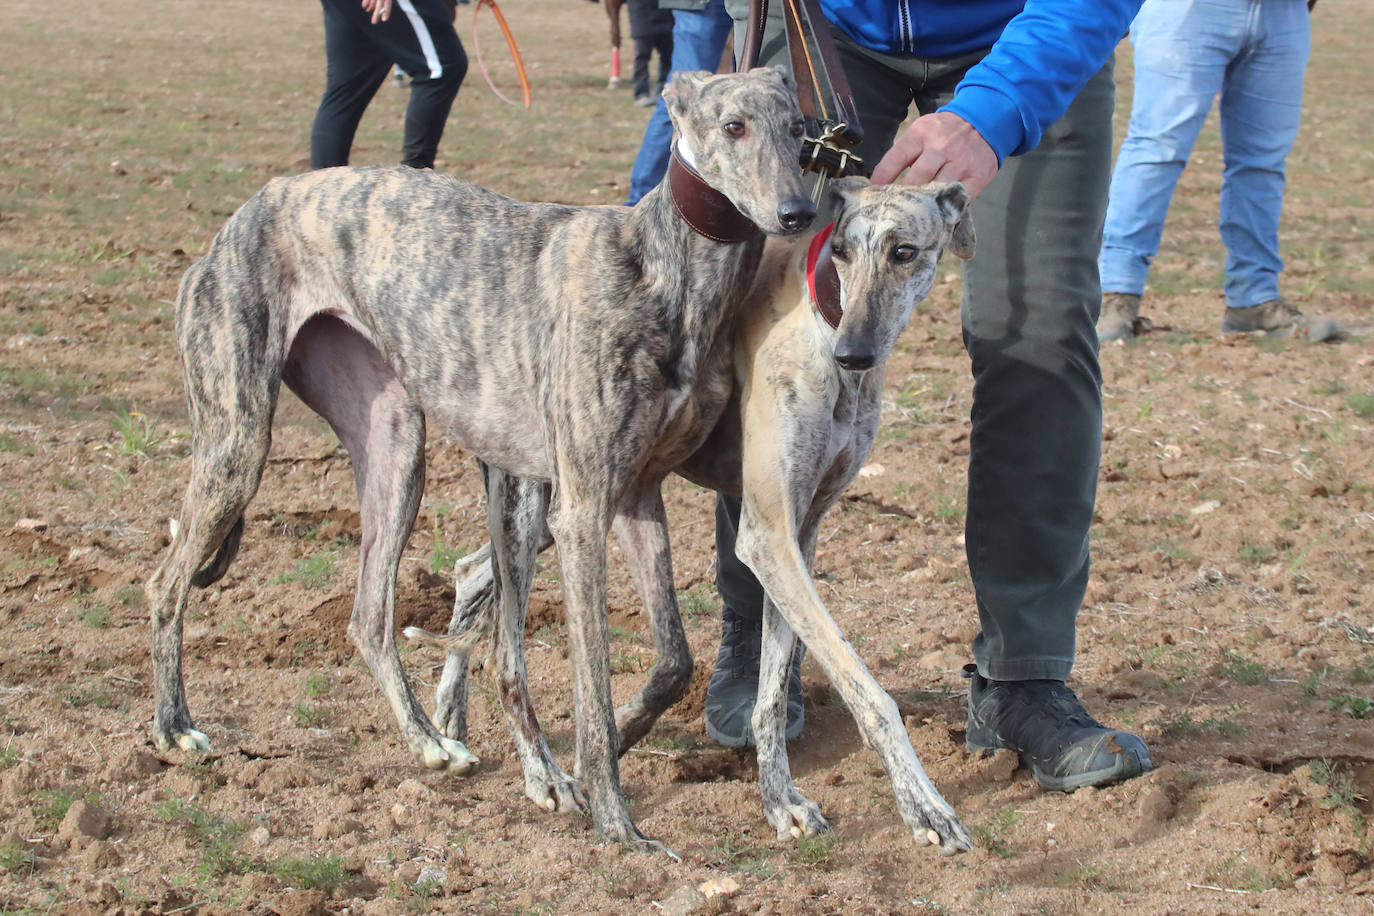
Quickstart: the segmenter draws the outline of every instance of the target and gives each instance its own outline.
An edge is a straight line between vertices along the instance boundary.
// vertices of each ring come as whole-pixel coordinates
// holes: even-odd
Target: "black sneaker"
[[[715,742],[728,747],[743,747],[755,745],[751,722],[757,694],[761,655],[762,618],[753,619],[736,614],[726,606],[722,613],[722,638],[713,676],[709,684],[705,702],[705,723],[708,734]],[[788,683],[786,739],[791,740],[799,735],[805,725],[800,668],[805,649],[799,642],[793,656]]]
[[[1069,792],[1088,786],[1101,786],[1129,779],[1152,769],[1147,747],[1137,735],[1104,727],[1089,715],[1071,689],[1058,680],[990,681],[978,674],[976,665],[966,665],[962,674],[971,680],[966,748],[974,752],[1007,749],[1016,751],[1045,790]]]

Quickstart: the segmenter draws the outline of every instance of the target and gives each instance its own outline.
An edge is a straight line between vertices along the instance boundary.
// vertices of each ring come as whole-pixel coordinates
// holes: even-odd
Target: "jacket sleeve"
[[[978,131],[997,154],[999,164],[1008,156],[1020,155],[1038,146],[1044,130],[1065,112],[1083,86],[1105,63],[1126,33],[1143,0],[1027,0],[1024,9],[1011,20],[984,59],[967,72],[950,103],[939,109],[959,115]]]

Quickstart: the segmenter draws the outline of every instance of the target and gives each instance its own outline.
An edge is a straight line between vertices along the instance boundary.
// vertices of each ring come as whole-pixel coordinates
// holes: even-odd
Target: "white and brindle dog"
[[[550,521],[564,569],[577,713],[577,760],[597,833],[636,849],[661,849],[638,833],[619,784],[605,604],[606,540],[614,518],[664,533],[660,482],[708,435],[729,395],[731,335],[769,234],[797,235],[816,214],[797,166],[803,127],[794,85],[780,69],[743,74],[679,73],[664,93],[677,131],[694,159],[694,169],[676,158],[670,179],[632,208],[523,203],[427,170],[336,168],[271,182],[229,220],[182,282],[175,315],[193,440],[190,480],[168,555],[149,581],[155,678],[154,740],[161,748],[209,749],[208,738],[192,724],[182,676],[182,623],[189,590],[222,577],[237,550],[246,507],[258,488],[270,445],[272,420],[282,381],[329,422],[350,455],[359,497],[362,534],[355,603],[348,631],[389,701],[409,748],[429,767],[469,772],[477,760],[460,742],[442,736],[422,711],[404,676],[393,635],[395,575],[423,493],[426,422],[435,425],[493,468],[554,484]],[[666,541],[649,545],[652,569],[671,580]]]
[[[741,313],[734,353],[737,392],[710,439],[676,471],[697,484],[743,498],[736,553],[757,574],[767,593],[759,693],[752,721],[765,816],[783,839],[828,829],[819,808],[798,792],[791,777],[784,739],[788,669],[797,636],[804,641],[854,715],[865,742],[877,751],[891,780],[901,815],[919,844],[936,843],[947,853],[969,848],[969,834],[926,776],[893,700],[881,688],[822,603],[810,573],[820,520],[863,466],[879,427],[885,362],[917,304],[929,294],[943,250],[971,258],[975,244],[966,191],[958,184],[933,184],[920,188],[870,186],[863,178],[831,182],[840,209],[833,230],[807,245],[770,240],[749,301]],[[437,696],[436,723],[453,738],[465,736],[468,656],[487,631],[495,604],[497,680],[525,770],[527,795],[551,811],[578,806],[581,799],[547,751],[524,685],[523,622],[534,555],[549,541],[541,523],[546,487],[486,469],[493,543],[471,557],[481,564],[461,583],[449,635],[440,638],[411,627],[406,635],[450,651]],[[635,579],[648,608],[659,658],[651,672],[691,670],[691,657],[665,655],[676,620],[672,581],[652,580],[635,568]],[[663,696],[648,687],[618,712],[622,754],[649,730],[655,718],[682,695]]]

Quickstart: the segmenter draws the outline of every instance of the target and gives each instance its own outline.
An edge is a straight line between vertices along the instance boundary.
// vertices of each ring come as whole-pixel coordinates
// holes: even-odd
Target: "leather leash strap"
[[[863,133],[853,95],[830,33],[830,27],[819,7],[818,0],[782,0],[787,40],[794,78],[798,89],[798,103],[806,120],[807,136],[803,143],[801,162],[804,171],[815,172],[825,177],[837,177],[862,171],[863,163],[852,151],[862,141]],[[746,27],[743,51],[737,69],[745,72],[756,65],[761,49],[770,0],[751,0]]]

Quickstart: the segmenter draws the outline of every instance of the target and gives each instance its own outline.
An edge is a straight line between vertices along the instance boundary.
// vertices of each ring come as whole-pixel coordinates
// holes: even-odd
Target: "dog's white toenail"
[[[932,829],[928,829],[926,835],[927,841],[933,845],[939,845],[941,838],[938,832]]]
[[[544,807],[551,812],[556,811],[557,807],[557,801],[551,797],[545,800]]]

